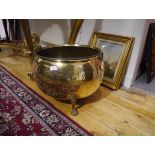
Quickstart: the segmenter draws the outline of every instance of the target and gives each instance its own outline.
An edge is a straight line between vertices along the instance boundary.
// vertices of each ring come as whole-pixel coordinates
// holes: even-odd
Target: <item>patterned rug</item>
[[[0,122],[0,135],[8,135],[15,136],[13,135],[22,136],[30,136],[35,135],[42,136],[53,135],[51,136],[61,135],[66,136],[70,135],[77,136],[87,135],[91,135],[91,134],[68,117],[57,109],[47,101],[39,96],[39,95],[25,85],[18,79],[15,77],[4,68],[0,65],[0,117],[4,119],[4,123]]]

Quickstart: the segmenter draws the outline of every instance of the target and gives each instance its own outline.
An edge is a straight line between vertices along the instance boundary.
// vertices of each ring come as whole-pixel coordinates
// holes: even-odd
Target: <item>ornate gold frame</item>
[[[113,78],[111,79],[108,77],[103,76],[103,80],[102,84],[108,87],[114,89],[112,90],[117,90],[119,87],[121,82],[126,68],[128,63],[128,61],[130,57],[132,49],[134,43],[134,39],[133,37],[129,37],[117,35],[110,34],[104,33],[94,32],[94,33],[91,39],[90,44],[91,47],[96,47],[97,42],[99,39],[109,43],[114,43],[119,44],[123,46],[123,48],[121,52],[120,57],[119,57],[117,65]]]
[[[13,49],[16,53],[18,55],[29,57],[31,55],[32,51],[29,50],[27,42],[25,40],[23,41],[13,41],[10,43],[5,42],[1,43],[0,44],[0,48],[4,48]],[[40,47],[40,37],[38,35],[34,34],[32,34],[32,42],[34,50],[35,50]]]
[[[69,44],[75,44],[76,39],[79,31],[84,21],[84,19],[72,19],[71,22],[72,28],[68,43]]]

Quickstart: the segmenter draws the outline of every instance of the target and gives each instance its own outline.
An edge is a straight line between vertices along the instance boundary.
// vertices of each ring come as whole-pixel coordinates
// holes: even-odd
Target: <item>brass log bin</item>
[[[104,69],[103,55],[102,51],[96,48],[92,48],[88,46],[77,46],[74,44],[78,33],[84,20],[80,19],[78,20],[74,20],[72,29],[70,37],[67,45],[41,49],[35,52],[35,55],[32,66],[32,74],[30,71],[28,75],[36,82],[36,83],[39,88],[45,93],[57,99],[66,100],[70,100],[72,107],[71,114],[76,115],[78,114],[77,110],[76,101],[78,99],[87,97],[94,93],[99,87],[103,77]]]

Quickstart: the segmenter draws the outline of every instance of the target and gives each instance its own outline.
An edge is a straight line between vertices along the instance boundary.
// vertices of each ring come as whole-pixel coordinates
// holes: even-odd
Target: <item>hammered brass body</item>
[[[43,49],[37,52],[34,61],[32,68],[33,70],[33,78],[36,82],[38,86],[42,91],[51,96],[57,99],[61,99],[70,100],[73,96],[77,99],[86,97],[92,94],[97,90],[100,85],[102,81],[104,70],[103,54],[99,49],[82,46],[63,46],[61,47],[56,47],[45,49]]]

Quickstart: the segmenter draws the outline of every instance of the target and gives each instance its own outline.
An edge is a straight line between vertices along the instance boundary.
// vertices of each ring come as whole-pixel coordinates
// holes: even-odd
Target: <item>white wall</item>
[[[0,36],[1,38],[5,38],[6,37],[5,34],[4,27],[3,26],[2,19],[0,19]]]
[[[146,38],[148,25],[147,24],[147,20],[136,20],[135,22],[135,26],[133,30],[133,37],[135,37],[135,41],[134,45],[130,59],[126,74],[125,76],[124,83],[123,83],[125,87],[130,88],[130,87],[135,80],[136,76],[137,78],[138,71],[142,56],[143,52],[143,50]]]
[[[134,26],[135,22],[135,20],[127,20],[111,19],[103,19],[105,20],[100,19],[94,20],[96,19],[86,19],[83,24],[80,32],[77,38],[77,43],[82,44],[88,44],[92,35],[94,31],[98,32],[102,32],[116,34],[123,35],[132,36]]]
[[[31,33],[35,33],[39,35],[41,40],[41,41],[45,41],[51,43],[59,45],[63,45],[63,44],[67,43],[69,36],[71,28],[70,21],[71,20],[61,19],[30,19],[29,22],[31,30]]]

